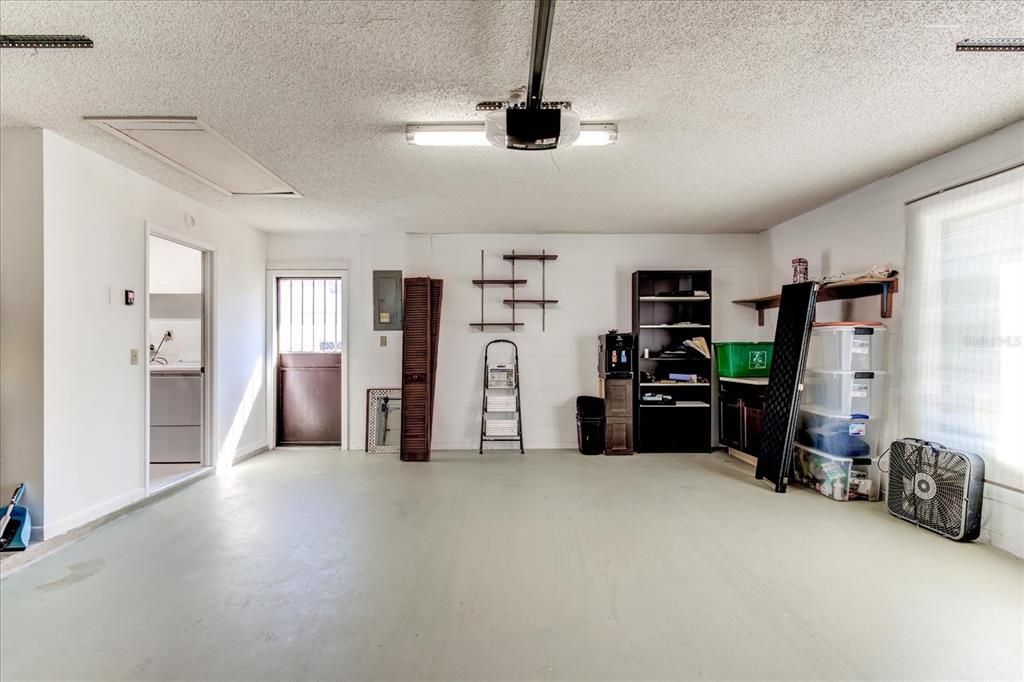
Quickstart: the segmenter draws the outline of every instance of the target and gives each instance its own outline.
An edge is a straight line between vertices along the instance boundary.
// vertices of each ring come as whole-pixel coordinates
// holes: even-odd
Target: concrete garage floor
[[[313,679],[990,678],[1022,678],[1022,562],[985,545],[959,545],[887,516],[881,504],[838,503],[799,488],[778,496],[753,480],[751,469],[724,456],[644,455],[623,458],[589,457],[566,451],[511,453],[437,453],[431,464],[402,464],[394,458],[331,450],[270,452],[125,516],[69,547],[15,573],[0,584],[2,678]]]

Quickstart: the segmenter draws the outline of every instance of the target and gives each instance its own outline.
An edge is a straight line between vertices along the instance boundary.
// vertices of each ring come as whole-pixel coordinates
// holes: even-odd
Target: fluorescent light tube
[[[485,127],[483,123],[466,123],[462,124],[431,124],[406,126],[406,136],[409,144],[420,146],[492,146],[485,135]],[[582,123],[579,137],[571,146],[602,146],[614,143],[617,139],[617,125],[606,123]]]
[[[485,135],[485,129],[483,124],[470,123],[466,124],[409,125],[405,129],[407,140],[410,144],[420,146],[491,146]]]
[[[573,144],[573,146],[603,146],[613,144],[617,139],[617,125],[613,124],[582,124],[580,134],[578,138]]]

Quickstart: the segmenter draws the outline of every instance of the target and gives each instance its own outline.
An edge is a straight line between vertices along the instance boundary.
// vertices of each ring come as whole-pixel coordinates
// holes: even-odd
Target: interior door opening
[[[183,481],[209,465],[207,447],[206,370],[206,337],[209,327],[208,308],[206,304],[208,252],[152,234],[148,238],[148,293],[146,331],[148,339],[149,422],[148,475],[150,493]]]
[[[340,446],[342,442],[342,380],[343,320],[342,279],[338,277],[278,277],[276,289],[277,317],[276,446]]]

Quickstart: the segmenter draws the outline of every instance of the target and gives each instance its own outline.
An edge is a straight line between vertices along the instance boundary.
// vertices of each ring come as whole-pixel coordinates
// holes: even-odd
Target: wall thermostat
[[[133,305],[135,301],[135,294],[134,290],[126,289],[124,292],[124,303],[129,306]]]

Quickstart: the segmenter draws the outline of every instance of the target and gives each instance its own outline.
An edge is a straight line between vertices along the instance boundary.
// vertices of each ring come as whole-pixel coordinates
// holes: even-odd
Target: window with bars
[[[342,287],[340,278],[279,278],[277,291],[278,301],[278,350],[282,353],[293,352],[336,353],[342,350]]]

